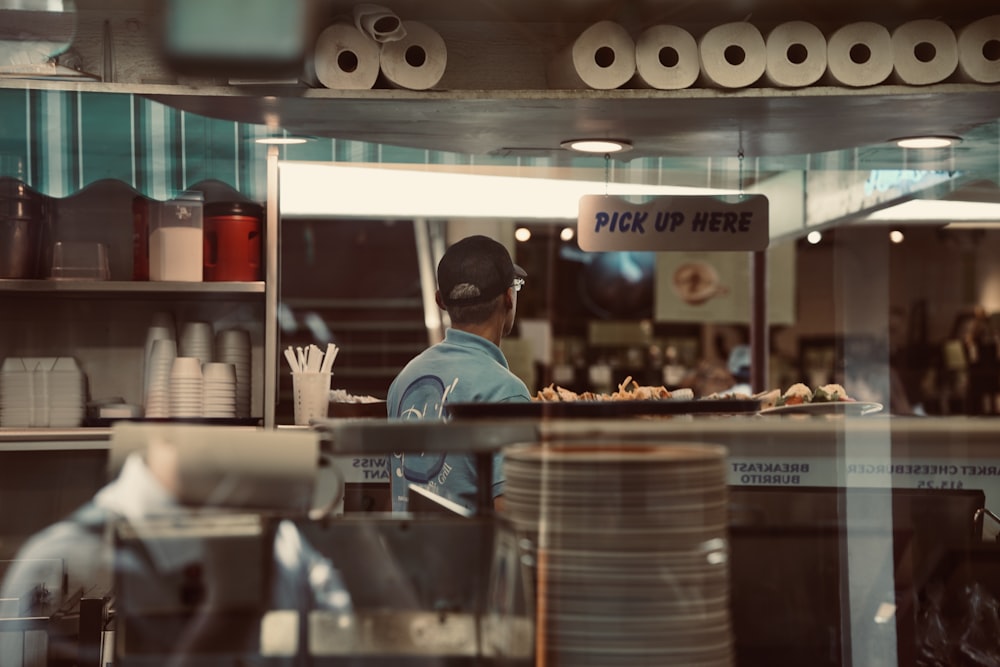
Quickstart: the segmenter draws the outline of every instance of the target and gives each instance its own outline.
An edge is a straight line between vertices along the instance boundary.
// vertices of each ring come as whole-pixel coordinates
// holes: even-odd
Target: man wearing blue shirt
[[[452,324],[443,341],[429,348],[410,361],[394,380],[388,391],[387,410],[389,419],[447,419],[446,403],[499,402],[527,402],[532,398],[524,382],[512,373],[499,346],[501,338],[509,334],[514,324],[518,292],[524,283],[525,271],[513,263],[506,247],[487,237],[479,235],[466,238],[448,248],[437,267],[438,290],[436,296],[438,306],[447,311]],[[477,480],[475,458],[471,454],[445,453],[414,454],[393,454],[390,465],[392,506],[394,511],[407,511],[410,483],[419,484],[470,509],[475,507]],[[494,457],[492,491],[494,502],[503,490],[500,455]]]

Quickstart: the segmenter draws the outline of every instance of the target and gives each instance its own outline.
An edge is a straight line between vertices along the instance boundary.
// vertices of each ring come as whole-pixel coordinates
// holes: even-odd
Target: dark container
[[[0,278],[11,279],[30,279],[43,277],[45,266],[44,257],[49,238],[46,198],[18,180],[3,178],[0,182]]]
[[[261,256],[264,210],[261,205],[251,202],[217,202],[204,205],[204,280],[209,281],[257,281],[261,279]]]

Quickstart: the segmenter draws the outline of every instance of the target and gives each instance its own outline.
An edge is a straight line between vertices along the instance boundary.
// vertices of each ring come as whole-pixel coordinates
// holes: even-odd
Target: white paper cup
[[[294,398],[294,419],[296,425],[308,425],[313,419],[325,419],[328,413],[329,403],[329,395],[332,373],[312,372],[302,372],[300,373],[292,373]]]

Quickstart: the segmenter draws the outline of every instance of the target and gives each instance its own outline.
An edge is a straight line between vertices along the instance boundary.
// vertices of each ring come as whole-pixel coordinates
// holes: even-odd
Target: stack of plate
[[[219,332],[216,336],[215,361],[227,364],[231,364],[234,368],[236,378],[235,409],[235,418],[251,418],[252,379],[251,381],[252,364],[250,335],[248,331],[237,329],[227,329]]]
[[[12,358],[5,359],[0,374],[0,427],[37,427],[70,428],[80,426],[85,416],[86,394],[85,377],[75,359],[70,357]]]
[[[179,356],[172,361],[169,384],[169,416],[175,418],[199,418],[203,416],[203,376],[200,358]]]
[[[204,409],[203,416],[207,418],[234,418],[236,414],[236,378],[234,365],[218,362],[203,364]]]
[[[641,667],[645,665],[679,664],[702,667],[732,665],[733,657],[729,609],[725,449],[705,444],[640,444],[576,443],[572,444],[514,446],[505,450],[505,507],[514,524],[534,545],[537,655],[547,664]]]
[[[47,411],[47,426],[54,428],[70,428],[80,426],[83,422],[86,410],[86,388],[85,377],[75,359],[68,357],[59,357],[49,363],[47,359],[36,366],[36,393],[38,388],[37,378],[41,372],[44,400]]]
[[[10,357],[5,359],[0,371],[0,426],[7,427],[32,427],[34,419],[33,363],[31,370],[27,366],[23,358]]]

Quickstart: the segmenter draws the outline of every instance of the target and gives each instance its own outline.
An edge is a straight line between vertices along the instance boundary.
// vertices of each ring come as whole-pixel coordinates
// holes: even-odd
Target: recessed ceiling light
[[[578,139],[561,142],[561,147],[579,152],[590,153],[611,153],[624,152],[632,149],[632,145],[628,140],[605,139]]]
[[[961,138],[956,136],[940,135],[934,135],[930,136],[924,136],[904,137],[891,140],[902,148],[914,148],[918,149],[939,148],[947,147],[955,144],[961,142]]]
[[[306,137],[298,136],[273,136],[269,137],[263,137],[255,140],[256,143],[270,145],[291,145],[307,143],[310,139]]]

